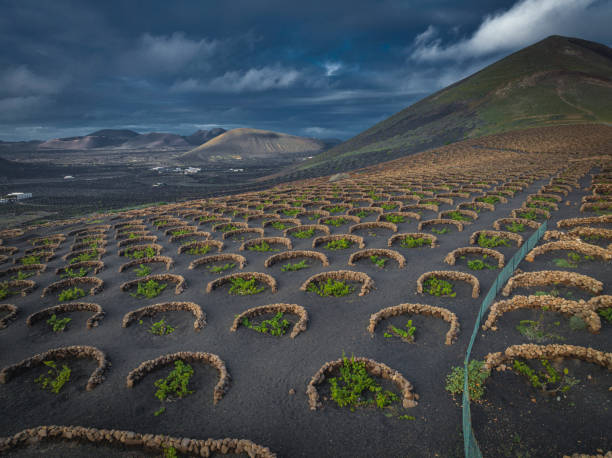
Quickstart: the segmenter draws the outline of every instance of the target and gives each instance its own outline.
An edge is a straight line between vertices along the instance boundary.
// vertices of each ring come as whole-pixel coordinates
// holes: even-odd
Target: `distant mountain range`
[[[340,143],[340,140],[321,140],[256,129],[240,128],[227,131],[221,127],[208,130],[199,130],[188,136],[165,133],[152,133],[140,134],[134,131],[125,129],[104,129],[82,136],[52,139],[45,141],[13,142],[0,142],[0,153],[47,151],[94,151],[99,149],[114,150],[153,150],[185,151],[172,162],[183,165],[204,165],[210,162],[238,162],[242,163],[265,160],[279,161],[284,164],[294,162],[297,156],[315,155]]]
[[[330,150],[285,172],[295,178],[345,171],[385,161],[464,139],[528,128],[565,124],[596,123],[612,123],[612,49],[605,45],[580,39],[557,36],[551,36],[504,58],[476,73],[443,89],[405,109]]]
[[[200,130],[189,136],[183,136],[167,133],[154,133],[140,134],[131,130],[117,129],[108,129],[100,130],[84,136],[52,139],[39,143],[37,149],[78,150],[101,148],[142,149],[185,148],[199,145],[225,132],[221,127],[210,130]]]

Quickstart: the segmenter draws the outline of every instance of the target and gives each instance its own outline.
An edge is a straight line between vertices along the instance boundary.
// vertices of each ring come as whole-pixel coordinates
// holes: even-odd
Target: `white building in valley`
[[[0,204],[5,204],[10,202],[14,202],[20,200],[26,199],[28,198],[32,198],[32,193],[16,192],[11,193],[7,194],[1,198],[0,199]]]

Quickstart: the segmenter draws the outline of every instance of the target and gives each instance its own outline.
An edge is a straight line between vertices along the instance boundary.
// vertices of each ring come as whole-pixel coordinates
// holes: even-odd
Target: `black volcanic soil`
[[[444,390],[445,378],[453,366],[462,365],[477,310],[498,270],[471,272],[463,261],[452,267],[442,262],[447,252],[466,245],[473,231],[492,228],[492,222],[520,206],[527,194],[535,192],[549,180],[540,180],[491,212],[485,211],[461,232],[438,235],[438,248],[407,249],[394,245],[408,260],[404,270],[391,260],[383,270],[364,260],[352,267],[346,265],[350,254],[359,248],[334,251],[319,249],[328,255],[331,265],[325,268],[312,259],[310,268],[296,272],[281,272],[282,262],[267,269],[262,264],[271,253],[239,252],[249,260],[244,270],[269,273],[278,281],[278,291],[243,297],[229,295],[227,286],[206,294],[206,283],[217,277],[202,267],[188,271],[189,262],[197,257],[176,252],[178,246],[148,223],[151,232],[160,237],[163,253],[176,261],[171,273],[185,276],[188,288],[178,296],[171,285],[156,299],[138,299],[119,289],[120,283],[137,278],[132,270],[116,273],[125,259],[118,257],[112,229],[107,232],[106,268],[97,276],[105,281],[103,293],[81,300],[99,303],[107,313],[97,329],[85,329],[86,313],[72,313],[73,321],[64,333],[52,334],[43,321],[28,329],[24,319],[32,312],[57,304],[57,296],[39,298],[43,287],[59,279],[54,273],[73,240],[71,236],[63,243],[45,273],[33,278],[39,286],[31,295],[4,300],[20,307],[18,319],[0,332],[0,367],[5,366],[51,348],[78,344],[93,345],[106,352],[112,363],[104,382],[91,392],[85,391],[86,378],[95,365],[91,361],[69,362],[75,375],[58,396],[41,390],[33,382],[41,370],[35,368],[0,386],[0,436],[10,435],[29,427],[45,424],[79,425],[198,438],[244,437],[285,457],[312,456],[370,457],[375,456],[463,456],[460,405]],[[486,402],[472,405],[474,431],[486,456],[556,456],[566,453],[612,449],[610,433],[612,374],[590,364],[569,361],[570,372],[582,381],[560,402],[539,394],[513,373],[494,373],[487,383]],[[374,358],[401,372],[420,396],[418,406],[401,412],[416,417],[414,421],[388,417],[381,410],[361,409],[351,412],[325,400],[322,410],[309,411],[305,388],[311,377],[326,361],[337,359],[343,354]],[[161,416],[152,415],[159,407],[153,382],[167,373],[167,368],[150,374],[132,389],[126,388],[126,375],[143,361],[176,351],[206,351],[222,357],[232,378],[228,392],[216,406],[211,392],[217,380],[216,372],[206,365],[192,364],[196,372],[190,385],[194,393],[169,405]],[[462,327],[456,344],[444,346],[447,322],[416,315],[416,342],[412,344],[382,337],[384,326],[381,322],[373,339],[366,330],[369,316],[383,307],[412,302],[446,307],[457,314]],[[242,327],[235,333],[229,331],[235,315],[250,307],[279,302],[296,303],[305,307],[310,317],[307,331],[294,338],[265,336]],[[303,280],[316,273],[340,268],[368,273],[376,282],[376,289],[364,297],[324,298],[298,290]],[[207,315],[208,326],[194,333],[191,314],[171,311],[163,315],[177,330],[164,338],[149,334],[145,328],[151,320],[121,328],[123,314],[142,306],[173,300],[197,302]],[[456,298],[440,298],[416,293],[416,279],[429,270],[462,270],[476,275],[481,283],[481,297],[472,300],[468,285],[456,284]],[[473,359],[526,341],[514,328],[520,319],[534,316],[535,312],[517,310],[501,317],[498,332],[480,332],[472,353]],[[17,450],[9,456],[127,456],[128,451],[82,445],[55,444]],[[554,313],[563,342],[611,351],[612,327],[604,322],[599,336],[570,330],[564,317]],[[581,216],[576,203],[588,192],[580,189],[567,196],[573,205],[552,213],[550,229],[558,219]],[[611,294],[612,265],[595,262],[583,271],[606,282],[603,294]],[[376,237],[363,233],[367,248],[386,248],[389,231],[375,229]],[[524,270],[551,268],[548,254],[519,267]],[[22,249],[39,233],[4,242]],[[312,239],[293,239],[294,249],[311,249]],[[399,223],[399,232],[417,232],[417,222]],[[226,241],[224,252],[238,252],[239,242]],[[499,249],[509,259],[517,248],[513,247]],[[332,228],[332,233],[346,233],[346,227]],[[268,226],[266,235],[280,234]],[[403,324],[405,317],[390,322]],[[585,177],[582,188],[590,183]],[[452,208],[443,204],[441,211]],[[303,224],[313,224],[304,217]],[[526,239],[532,231],[522,233]]]

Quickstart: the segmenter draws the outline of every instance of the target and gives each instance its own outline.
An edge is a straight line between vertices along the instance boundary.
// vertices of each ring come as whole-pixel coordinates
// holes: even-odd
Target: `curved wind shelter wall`
[[[548,270],[544,271],[527,272],[515,275],[509,279],[502,291],[502,295],[508,296],[514,288],[521,287],[526,288],[536,286],[541,286],[559,284],[580,288],[592,294],[599,295],[603,290],[603,283],[591,277],[573,272]]]
[[[354,281],[362,283],[362,287],[359,293],[359,296],[363,296],[369,293],[374,287],[374,282],[366,273],[344,270],[324,272],[309,277],[300,287],[300,291],[307,291],[308,285],[313,282],[328,280],[328,279],[337,280]]]
[[[582,242],[574,241],[556,241],[544,244],[537,247],[527,254],[525,260],[530,262],[534,261],[535,257],[548,252],[559,250],[564,250],[575,251],[584,255],[598,258],[606,262],[612,260],[612,251],[597,246]]]
[[[394,316],[398,316],[404,314],[416,314],[427,315],[442,319],[446,321],[450,324],[450,328],[446,335],[445,344],[450,345],[456,340],[460,329],[459,322],[456,314],[445,308],[421,304],[409,303],[406,303],[395,306],[384,308],[371,315],[367,329],[372,337],[375,331],[376,325],[382,320]]]
[[[193,325],[195,331],[199,331],[207,325],[206,319],[206,315],[198,304],[191,302],[165,302],[147,306],[129,312],[125,314],[122,320],[122,327],[125,328],[129,326],[132,322],[140,319],[146,316],[154,316],[159,313],[170,311],[189,311],[195,318]]]
[[[16,364],[4,367],[0,373],[0,383],[5,384],[17,375],[33,367],[42,364],[45,360],[76,358],[91,358],[97,361],[97,367],[90,376],[85,390],[90,391],[103,382],[104,378],[103,374],[110,364],[104,352],[92,346],[83,346],[77,345],[73,346],[63,347],[52,349],[23,360]]]
[[[451,265],[455,265],[456,261],[456,258],[467,254],[477,254],[482,255],[496,259],[498,263],[498,268],[503,268],[504,264],[505,258],[503,254],[495,250],[486,248],[476,247],[461,247],[463,248],[458,248],[448,253],[444,260],[447,264]]]
[[[474,276],[467,273],[456,271],[432,271],[422,274],[417,280],[417,292],[423,294],[423,285],[426,280],[431,277],[436,277],[467,282],[472,285],[472,298],[478,298],[480,291],[480,285],[478,279]]]
[[[295,250],[293,251],[285,251],[271,256],[265,260],[264,265],[265,267],[269,267],[276,263],[291,259],[303,258],[303,257],[317,260],[321,262],[322,266],[329,266],[329,260],[325,254],[317,251],[305,250]]]
[[[412,384],[407,380],[397,371],[392,369],[384,364],[365,357],[354,357],[354,361],[361,362],[365,364],[366,371],[372,375],[379,376],[385,379],[392,381],[401,393],[403,408],[409,408],[417,406],[418,395],[414,394]],[[323,365],[311,379],[308,384],[306,392],[309,404],[311,410],[315,410],[323,406],[320,400],[319,394],[316,387],[324,382],[327,377],[336,369],[345,364],[342,358],[337,360],[328,362]]]
[[[508,368],[508,364],[517,358],[530,359],[542,359],[573,358],[599,365],[612,372],[612,353],[596,350],[592,348],[571,345],[555,344],[546,345],[526,344],[514,345],[507,348],[502,352],[489,353],[485,357],[485,367],[488,369],[495,369],[502,371]]]
[[[399,268],[404,268],[406,265],[406,260],[404,256],[398,252],[394,250],[386,249],[367,249],[358,251],[351,254],[348,261],[348,265],[352,266],[356,264],[354,263],[359,260],[364,258],[368,258],[372,256],[382,256],[387,257],[394,260],[398,263]]]
[[[247,262],[246,258],[244,256],[236,254],[218,254],[216,255],[211,255],[196,259],[189,264],[189,269],[193,269],[201,265],[210,264],[210,263],[230,261],[238,264],[239,269],[243,269]]]
[[[165,281],[169,281],[175,284],[175,294],[180,294],[183,292],[185,285],[185,281],[184,277],[180,275],[168,274],[158,274],[154,275],[150,275],[134,280],[123,283],[120,287],[121,291],[125,291],[135,286],[138,286],[139,282],[144,284],[151,280],[159,282]]]
[[[249,318],[267,314],[280,312],[297,315],[299,317],[298,321],[294,324],[290,337],[294,338],[301,332],[306,331],[308,320],[308,314],[304,307],[296,304],[279,303],[277,304],[272,304],[251,308],[236,316],[230,330],[231,332],[235,332],[242,323],[243,318]]]
[[[229,385],[230,377],[223,360],[215,354],[203,352],[179,352],[170,354],[163,355],[155,359],[142,362],[140,365],[129,373],[126,379],[127,388],[131,388],[147,374],[157,368],[166,365],[171,364],[175,361],[179,360],[190,363],[194,363],[198,362],[208,364],[217,369],[219,376],[219,381],[215,386],[213,392],[213,401],[215,405],[222,399]]]
[[[46,287],[43,291],[41,297],[44,297],[51,293],[55,292],[61,289],[76,286],[80,286],[91,285],[89,293],[91,295],[95,295],[103,289],[104,284],[103,280],[96,277],[79,277],[75,278],[71,278],[55,282]]]
[[[87,319],[86,325],[87,329],[90,329],[98,326],[99,322],[104,318],[105,313],[102,307],[98,304],[94,303],[76,302],[68,303],[46,308],[32,314],[27,317],[26,322],[27,326],[32,326],[37,322],[45,319],[55,314],[56,315],[63,313],[85,311],[93,312],[94,314]]]
[[[98,446],[116,446],[137,444],[145,452],[153,451],[162,456],[170,447],[187,456],[194,453],[204,457],[212,456],[212,454],[245,454],[253,458],[276,458],[276,454],[272,453],[269,448],[258,445],[246,439],[236,439],[230,438],[201,440],[155,434],[143,434],[135,432],[115,429],[110,430],[75,426],[43,425],[21,431],[9,437],[0,438],[0,451],[6,452],[26,446],[36,447],[39,443],[48,443],[54,441],[67,441],[71,443],[85,443],[89,442]],[[39,449],[35,448],[41,452],[44,448]]]
[[[271,276],[267,274],[258,272],[240,272],[228,275],[227,275],[214,280],[208,283],[206,288],[206,292],[209,293],[214,289],[219,287],[235,278],[240,278],[245,280],[249,280],[253,278],[260,282],[267,284],[270,288],[273,293],[277,293],[277,283],[275,279]]]

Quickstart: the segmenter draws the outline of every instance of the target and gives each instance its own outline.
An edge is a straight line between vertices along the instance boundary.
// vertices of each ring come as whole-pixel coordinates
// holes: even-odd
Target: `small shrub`
[[[22,265],[28,265],[37,264],[40,262],[40,258],[34,255],[32,255],[30,256],[22,257],[20,261]]]
[[[171,235],[175,237],[178,236],[190,233],[191,232],[193,232],[189,229],[180,229],[172,232],[171,231]]]
[[[204,245],[202,246],[195,246],[190,248],[187,252],[188,254],[193,255],[204,255],[208,253],[210,251],[211,247],[210,245]]]
[[[174,362],[174,368],[165,379],[159,379],[153,383],[157,390],[154,395],[161,403],[174,397],[181,398],[194,392],[188,389],[189,382],[194,372],[193,368],[189,364],[185,364],[181,359]],[[165,407],[163,407],[154,413],[156,417],[165,411]]]
[[[209,272],[214,273],[221,273],[226,271],[235,267],[235,263],[227,263],[221,266],[208,266],[206,267]]]
[[[259,325],[255,324],[250,321],[245,317],[242,321],[242,325],[248,328],[264,334],[269,334],[273,336],[281,336],[285,334],[288,330],[291,324],[289,321],[283,318],[283,312],[279,312],[272,318],[267,320],[263,320]]]
[[[497,268],[497,266],[489,264],[485,261],[487,259],[487,255],[483,255],[482,259],[476,259],[467,261],[467,266],[472,270],[477,270],[490,269],[492,270]]]
[[[541,308],[540,314],[537,320],[521,320],[515,328],[518,332],[529,340],[539,342],[551,339],[564,340],[564,337],[551,333],[549,333],[543,321],[545,311],[549,310],[547,306]],[[536,295],[551,295],[551,294],[541,291],[536,293]],[[537,294],[542,293],[544,294]]]
[[[382,197],[376,195],[374,190],[370,190],[369,192],[368,190],[368,196],[374,200],[374,201],[378,201],[382,199]]]
[[[352,244],[353,243],[344,238],[342,238],[337,240],[333,240],[327,243],[326,248],[330,250],[334,250],[345,249],[349,248]]]
[[[264,240],[259,244],[255,244],[247,247],[249,251],[265,252],[280,251],[277,249],[272,249],[270,245]]]
[[[434,276],[428,278],[424,283],[425,290],[431,295],[436,296],[456,297],[456,292],[453,291],[453,285],[447,281]]]
[[[569,322],[570,329],[574,331],[578,331],[586,329],[587,325],[585,321],[579,316],[573,315],[575,316],[570,317]]]
[[[282,272],[295,271],[310,267],[310,265],[305,261],[307,260],[303,260],[297,263],[288,263],[282,266],[281,269]]]
[[[218,230],[223,233],[231,231],[239,229],[237,228],[239,227],[232,224],[226,224],[222,226],[218,229]]]
[[[431,232],[436,233],[434,234],[442,235],[450,232],[450,229],[447,227],[443,227],[442,229],[438,229],[434,227],[432,229],[431,227]]]
[[[331,214],[340,213],[343,211],[347,210],[346,209],[345,207],[336,205],[336,206],[333,207],[329,209],[329,211]]]
[[[16,276],[12,276],[11,279],[12,280],[24,280],[36,274],[33,272],[18,271]]]
[[[400,246],[407,248],[412,248],[421,247],[425,245],[431,245],[432,241],[430,239],[421,237],[416,238],[412,236],[407,236],[400,242]]]
[[[525,230],[525,226],[523,223],[519,223],[515,221],[510,224],[511,225],[506,225],[505,227],[507,231],[515,233],[522,232]]]
[[[324,221],[324,224],[330,225],[335,227],[339,227],[344,224],[346,224],[347,220],[344,218],[337,218],[335,219],[329,219]]]
[[[392,210],[396,208],[399,205],[390,203],[391,204],[382,204],[381,207],[384,210]]]
[[[138,277],[143,277],[147,276],[152,273],[152,269],[151,267],[140,264],[139,268],[135,269],[135,272]]]
[[[388,332],[383,333],[385,338],[399,337],[406,342],[413,343],[415,339],[414,335],[416,331],[416,327],[413,324],[412,320],[408,320],[405,326],[406,329],[399,328],[393,325],[389,325]]]
[[[609,308],[602,308],[598,309],[597,313],[608,322],[612,322],[612,307],[607,307]]]
[[[146,247],[141,250],[132,249],[134,250],[126,250],[124,256],[129,258],[136,259],[140,259],[152,257],[156,256],[157,253],[153,247]]]
[[[388,222],[395,223],[393,224],[403,223],[405,220],[403,215],[398,215],[389,214],[385,215],[385,220]]]
[[[357,407],[366,406],[377,407],[383,409],[387,408],[400,400],[399,396],[388,390],[383,390],[382,386],[371,376],[366,372],[365,362],[360,361],[356,361],[354,357],[348,358],[343,355],[343,363],[340,367],[340,376],[329,378],[331,393],[331,398],[337,403],[339,407],[349,407],[352,412]]]
[[[230,280],[232,285],[229,290],[229,294],[240,295],[252,295],[257,294],[265,290],[264,286],[259,287],[255,278],[247,280],[238,277],[236,278],[231,278]]]
[[[324,297],[328,296],[339,297],[345,296],[349,294],[355,290],[354,287],[342,281],[328,279],[327,282],[317,282],[319,283],[312,282],[307,286],[307,291],[316,293],[320,296]]]
[[[64,290],[60,292],[59,299],[60,302],[73,300],[86,296],[86,294],[83,289],[79,288],[75,286],[74,288],[69,288]]]
[[[580,382],[580,381],[570,376],[567,367],[560,372],[553,367],[547,359],[540,360],[543,370],[537,371],[533,369],[525,363],[515,359],[513,364],[513,368],[518,374],[526,376],[530,383],[534,388],[539,389],[546,393],[566,393],[574,386]]]
[[[481,399],[484,395],[484,383],[490,374],[490,370],[486,370],[484,367],[484,361],[472,360],[468,363],[468,394],[470,400],[477,401]],[[450,374],[447,375],[445,389],[453,395],[463,395],[465,371],[463,366],[453,367]]]
[[[385,264],[388,260],[387,258],[379,257],[375,255],[373,255],[369,257],[370,259],[374,264],[380,268],[384,268]]]
[[[584,260],[589,261],[595,259],[591,256],[585,255],[583,259],[580,254],[573,252],[567,253],[567,258],[556,258],[553,260],[554,264],[558,267],[565,268],[577,268],[580,262]]]
[[[469,216],[464,215],[458,211],[454,210],[456,211],[452,211],[447,214],[447,217],[453,220],[460,221],[472,221],[472,218],[468,217]]]
[[[8,282],[3,282],[1,283],[0,284],[0,300],[2,300],[15,293],[9,289]]]
[[[94,249],[92,249],[92,250],[81,253],[78,255],[70,259],[69,263],[74,264],[79,262],[83,262],[92,260],[97,259],[98,255],[98,252]]]
[[[89,270],[83,267],[82,267],[77,271],[75,271],[71,268],[66,268],[64,273],[62,275],[61,273],[61,278],[80,278],[85,276],[88,274]]]
[[[62,387],[70,380],[71,370],[67,365],[62,365],[62,369],[59,369],[56,363],[52,361],[43,361],[43,364],[49,368],[46,375],[45,374],[41,375],[35,379],[35,383],[39,384],[43,390],[48,389],[54,394],[58,394]]]
[[[165,283],[161,284],[156,281],[152,279],[144,283],[139,282],[137,288],[137,293],[131,293],[131,296],[136,297],[144,297],[150,299],[158,296],[167,286]]]
[[[283,223],[276,221],[271,224],[271,225],[274,229],[281,230],[283,230],[289,227],[289,226]]]
[[[373,212],[371,211],[362,210],[354,215],[360,218],[365,218],[369,216],[369,215]]]
[[[526,211],[519,213],[518,212],[518,217],[521,218],[531,220],[536,220],[538,216],[536,212],[533,210],[528,210],[530,211]]]
[[[297,238],[304,239],[308,238],[313,237],[315,231],[314,229],[311,229],[307,230],[299,231],[291,233],[291,235]]]
[[[301,209],[297,208],[293,209],[284,209],[282,210],[283,214],[289,217],[293,217],[297,215],[297,214],[301,212]]]
[[[170,334],[175,331],[175,328],[170,325],[162,318],[161,320],[156,322],[152,324],[151,329],[150,327],[149,332],[155,335],[161,336]]]
[[[481,202],[487,203],[489,204],[493,204],[493,205],[500,201],[500,198],[497,196],[484,196],[486,197],[482,197],[476,198],[476,201]]]
[[[55,332],[63,332],[68,324],[73,320],[69,317],[65,317],[60,319],[55,315],[57,314],[54,314],[45,322],[50,325],[54,333]]]
[[[554,210],[554,208],[551,204],[544,202],[531,202],[526,205],[526,207],[531,208],[539,208],[550,211],[550,210]]]
[[[500,246],[504,246],[509,247],[511,242],[507,239],[496,235],[489,237],[484,234],[480,234],[477,242],[480,247],[487,248],[494,248]]]

